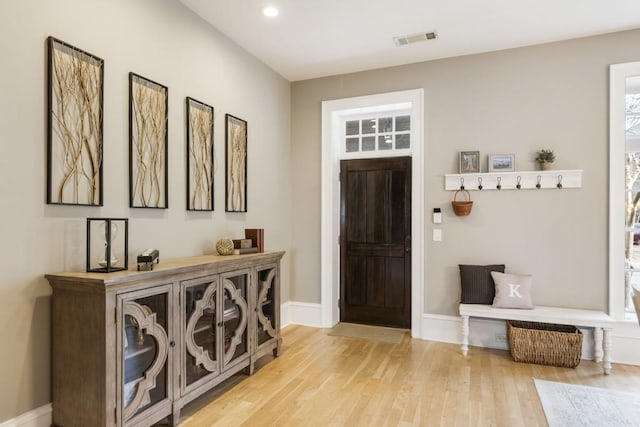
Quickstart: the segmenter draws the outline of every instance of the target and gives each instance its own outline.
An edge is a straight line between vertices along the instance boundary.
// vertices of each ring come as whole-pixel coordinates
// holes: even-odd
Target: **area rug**
[[[327,335],[355,338],[378,341],[395,344],[399,344],[408,331],[403,329],[399,329],[383,327],[346,323],[340,323],[333,327]]]
[[[635,427],[640,426],[640,393],[635,393],[578,385],[546,381],[534,379],[535,384],[549,427]]]

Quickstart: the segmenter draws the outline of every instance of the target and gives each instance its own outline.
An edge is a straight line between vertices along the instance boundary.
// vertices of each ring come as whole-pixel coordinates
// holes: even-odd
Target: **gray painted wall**
[[[0,48],[3,57],[0,77],[0,197],[2,209],[0,224],[0,343],[0,423],[50,402],[50,289],[43,275],[48,272],[84,269],[84,220],[90,216],[130,217],[130,261],[147,246],[158,247],[163,258],[213,253],[216,239],[226,236],[243,236],[244,227],[265,227],[267,249],[289,249],[290,232],[290,83],[213,29],[175,0],[122,0],[100,1],[70,0],[25,0],[3,3],[0,18]],[[104,151],[105,203],[103,208],[47,206],[45,202],[46,104],[46,37],[51,35],[105,59]],[[133,71],[169,87],[169,210],[128,209],[128,71]],[[190,96],[215,106],[215,213],[190,213],[185,211],[185,96]],[[248,121],[248,214],[225,214],[224,209],[224,113],[230,113]],[[285,256],[283,271],[284,300],[288,300],[289,266]]]
[[[425,309],[427,313],[454,315],[459,298],[458,264],[506,263],[507,272],[532,274],[534,278],[533,296],[535,304],[606,310],[607,306],[608,118],[608,64],[638,60],[639,30],[555,43],[296,82],[292,84],[293,215],[292,268],[291,300],[320,303],[320,237],[321,101],[416,88],[424,88],[426,246],[425,263]],[[474,207],[470,217],[455,217],[450,206],[451,194],[443,190],[443,174],[457,172],[458,151],[479,149],[486,170],[486,154],[503,152],[515,153],[517,170],[535,170],[535,151],[542,148],[554,148],[557,158],[554,167],[558,169],[584,169],[583,188],[575,190],[473,192]],[[437,207],[443,208],[443,242],[431,242],[432,226],[430,212]]]
[[[605,309],[607,300],[607,110],[608,64],[636,60],[640,30],[590,38],[298,82],[292,85],[172,0],[113,0],[109,2],[23,0],[5,4],[0,19],[0,47],[4,55],[0,93],[0,144],[5,155],[0,157],[0,198],[2,202],[0,253],[3,277],[0,287],[0,339],[3,344],[0,362],[0,422],[49,402],[49,324],[50,288],[42,276],[47,272],[82,269],[84,217],[93,216],[130,216],[130,256],[150,245],[159,247],[164,258],[212,253],[216,238],[239,234],[246,225],[266,228],[268,248],[289,250],[283,264],[284,301],[320,302],[320,107],[323,100],[416,88],[425,89],[425,191],[427,214],[426,236],[431,237],[430,210],[435,207],[444,208],[443,243],[427,241],[425,299],[427,313],[455,314],[458,291],[457,263],[506,263],[508,271],[534,274],[535,303]],[[50,34],[105,59],[105,208],[45,206],[45,40]],[[165,211],[129,210],[127,192],[127,73],[131,70],[169,86],[169,137],[170,209]],[[457,153],[462,150],[516,153],[518,170],[532,169],[535,149],[553,147],[558,157],[556,168],[584,168],[582,190],[474,193],[475,207],[471,217],[455,218],[449,206],[449,193],[443,190],[443,174],[457,171]],[[192,96],[216,107],[216,211],[212,214],[187,213],[184,209],[184,96]],[[224,115],[227,111],[249,121],[249,214],[224,214]]]

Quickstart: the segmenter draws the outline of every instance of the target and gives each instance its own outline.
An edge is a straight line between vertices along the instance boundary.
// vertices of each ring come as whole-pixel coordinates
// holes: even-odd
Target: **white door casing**
[[[343,134],[342,129],[344,118],[369,112],[376,113],[382,111],[411,110],[412,200],[412,262],[411,281],[412,285],[411,330],[413,337],[421,337],[421,329],[424,300],[425,277],[424,270],[424,169],[423,88],[365,96],[326,101],[322,102],[322,139],[321,212],[321,301],[322,327],[331,327],[339,322],[340,268],[339,252],[340,208],[339,164]],[[405,152],[397,155],[408,155]],[[385,156],[393,156],[392,152]]]

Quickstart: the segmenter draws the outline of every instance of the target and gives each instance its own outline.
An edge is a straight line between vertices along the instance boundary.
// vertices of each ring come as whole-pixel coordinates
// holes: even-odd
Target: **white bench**
[[[538,306],[531,310],[521,309],[508,309],[494,308],[490,305],[474,304],[460,304],[459,311],[462,318],[462,354],[467,357],[469,340],[469,317],[509,320],[562,324],[593,328],[594,346],[594,357],[596,362],[603,362],[604,373],[608,375],[611,371],[611,353],[612,349],[611,334],[614,325],[614,321],[610,316],[603,312],[592,310],[587,310]]]

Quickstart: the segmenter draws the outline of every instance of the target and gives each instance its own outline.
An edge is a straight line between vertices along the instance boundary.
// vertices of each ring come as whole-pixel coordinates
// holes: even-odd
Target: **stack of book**
[[[264,229],[245,229],[245,239],[233,239],[234,247],[234,254],[237,255],[248,254],[253,253],[264,252]]]

